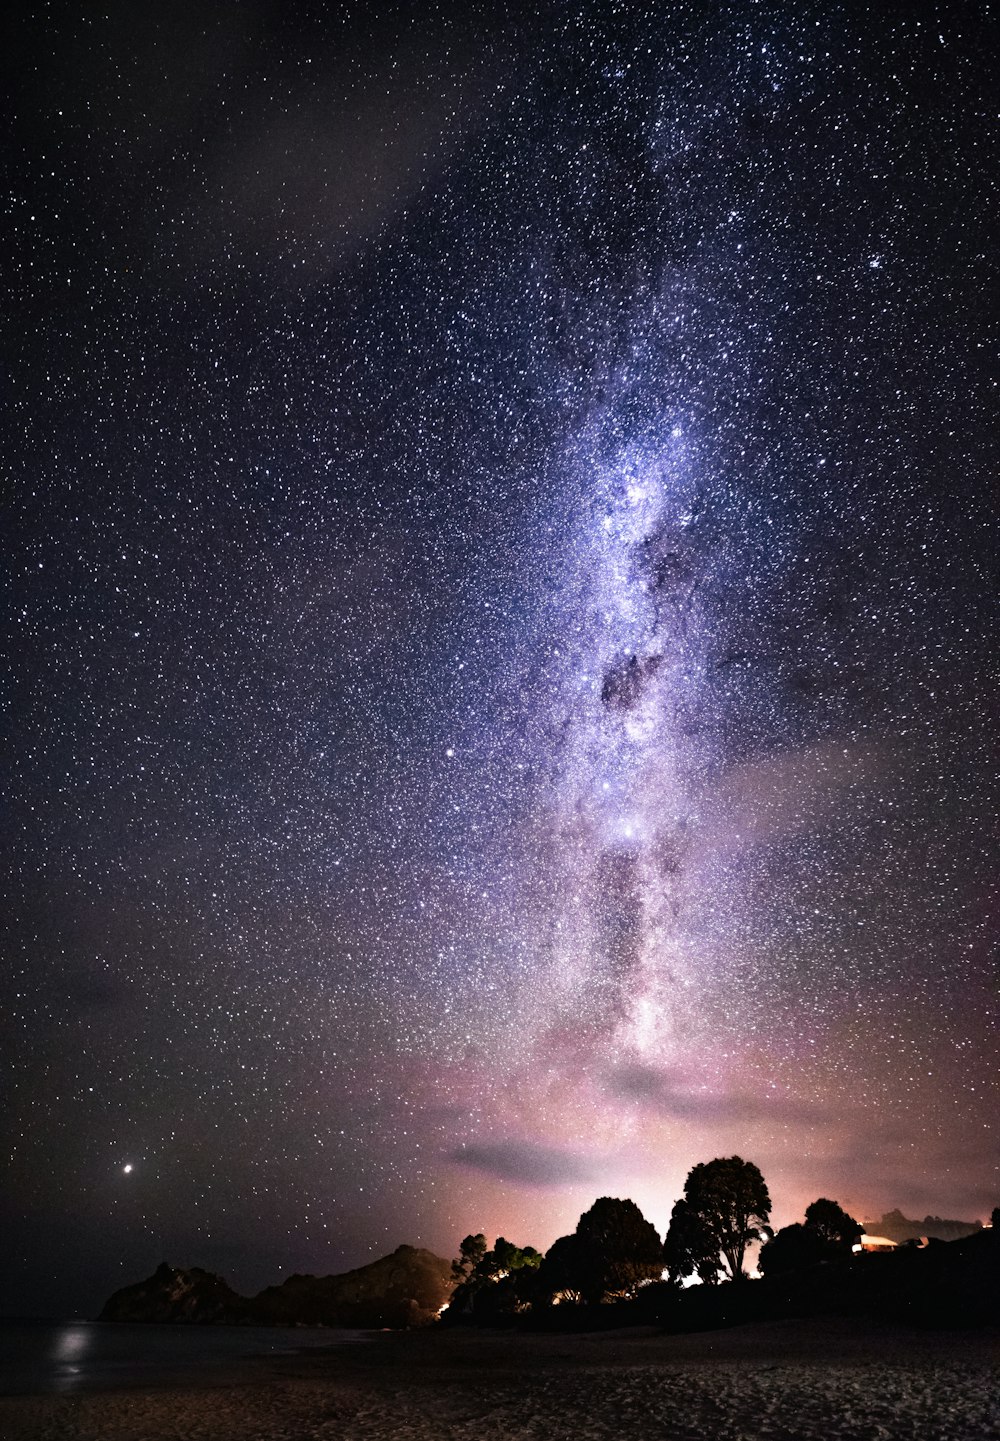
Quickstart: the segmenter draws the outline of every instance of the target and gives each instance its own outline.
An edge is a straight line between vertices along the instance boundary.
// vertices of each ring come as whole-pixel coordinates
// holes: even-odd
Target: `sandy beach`
[[[17,1397],[0,1400],[0,1436],[5,1441],[370,1441],[383,1438],[419,1441],[513,1441],[517,1438],[583,1441],[587,1438],[661,1438],[665,1441],[757,1441],[913,1438],[920,1441],[986,1441],[1000,1436],[1000,1338],[999,1334],[909,1332],[842,1322],[784,1322],[688,1336],[667,1336],[647,1330],[572,1337],[442,1332],[379,1336],[371,1344],[259,1361],[249,1372],[194,1389],[110,1391],[63,1397]]]

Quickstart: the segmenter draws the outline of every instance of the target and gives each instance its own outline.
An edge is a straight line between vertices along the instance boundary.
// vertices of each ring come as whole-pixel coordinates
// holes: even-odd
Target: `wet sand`
[[[371,1344],[261,1360],[243,1372],[194,1388],[97,1392],[78,1396],[0,1399],[1,1441],[390,1441],[521,1441],[587,1441],[608,1438],[660,1441],[896,1441],[1000,1441],[1000,1332],[912,1332],[838,1321],[777,1323],[688,1336],[667,1336],[648,1330],[572,1336],[440,1331],[380,1336]]]

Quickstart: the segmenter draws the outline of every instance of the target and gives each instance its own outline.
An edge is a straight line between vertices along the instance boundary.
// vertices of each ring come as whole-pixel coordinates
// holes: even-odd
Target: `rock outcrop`
[[[249,1319],[247,1301],[232,1290],[222,1278],[199,1268],[183,1269],[173,1268],[164,1261],[148,1279],[115,1292],[106,1303],[98,1319],[104,1321],[203,1323],[237,1323]]]
[[[390,1255],[344,1274],[319,1277],[297,1274],[249,1299],[239,1295],[220,1277],[199,1268],[176,1269],[163,1262],[149,1279],[118,1291],[109,1298],[98,1319],[105,1321],[327,1326],[336,1327],[400,1327],[426,1324],[437,1316],[454,1286],[449,1262],[429,1251],[404,1245]]]

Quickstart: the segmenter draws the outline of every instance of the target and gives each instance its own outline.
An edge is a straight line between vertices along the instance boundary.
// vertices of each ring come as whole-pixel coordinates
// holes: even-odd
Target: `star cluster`
[[[169,13],[22,11],[9,63],[16,108],[7,217],[13,248],[5,301],[16,358],[7,409],[16,484],[9,528],[3,1062],[7,1294],[84,1307],[162,1259],[212,1266],[249,1289],[294,1270],[337,1271],[409,1239],[445,1252],[479,1228],[544,1247],[599,1194],[631,1194],[662,1230],[691,1164],[736,1150],[762,1165],[782,1222],[823,1193],[868,1216],[886,1206],[980,1217],[1000,1199],[996,1129],[996,524],[996,24],[987,6],[869,12],[850,5],[558,5],[496,17],[484,9],[220,4]]]

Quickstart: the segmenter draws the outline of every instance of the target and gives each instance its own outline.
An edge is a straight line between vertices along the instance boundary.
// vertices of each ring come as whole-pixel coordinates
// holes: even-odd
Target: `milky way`
[[[161,23],[124,6],[102,17],[22,18],[9,85],[19,101],[8,216],[16,263],[5,294],[17,361],[8,412],[18,481],[11,534],[4,1022],[7,1286],[54,1308],[85,1305],[163,1260],[208,1265],[248,1289],[292,1270],[340,1270],[408,1239],[447,1253],[471,1229],[545,1247],[599,1194],[630,1194],[662,1230],[691,1164],[737,1150],[763,1167],[782,1223],[821,1193],[868,1217],[887,1207],[980,1217],[1000,1200],[996,1131],[996,548],[996,26],[984,8],[899,11],[751,4],[716,8],[556,7],[499,22],[472,9],[354,15],[220,4]]]

